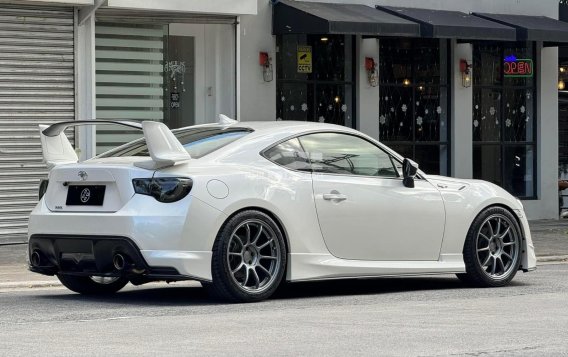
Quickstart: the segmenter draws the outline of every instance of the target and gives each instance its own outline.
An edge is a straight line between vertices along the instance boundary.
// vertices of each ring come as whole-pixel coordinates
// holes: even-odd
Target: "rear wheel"
[[[483,287],[493,287],[504,286],[512,280],[519,268],[521,257],[521,243],[522,238],[520,227],[511,213],[505,209],[497,207],[487,209],[476,217],[468,233],[464,247],[463,254],[466,270],[466,274],[457,274],[459,279],[471,285]]]
[[[219,232],[213,248],[212,267],[213,283],[207,286],[213,295],[227,301],[250,302],[263,300],[271,296],[278,287],[282,280],[285,272],[287,254],[282,233],[274,220],[264,213],[254,210],[248,210],[239,213],[230,219]]]
[[[92,277],[58,274],[57,277],[65,287],[75,292],[87,295],[92,295],[111,294],[116,292],[123,288],[128,283],[128,279],[120,277],[104,277],[92,276]]]

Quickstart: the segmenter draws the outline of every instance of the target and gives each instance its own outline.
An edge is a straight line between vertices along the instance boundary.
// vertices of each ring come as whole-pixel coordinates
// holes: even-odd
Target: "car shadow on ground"
[[[463,283],[457,278],[449,276],[442,277],[433,277],[381,278],[358,279],[342,280],[330,280],[315,282],[290,283],[283,286],[275,294],[274,298],[286,299],[333,296],[385,294],[405,293],[421,291],[438,290],[447,290],[470,289],[473,288]],[[513,280],[508,286],[521,286],[525,284]]]
[[[393,294],[435,290],[457,290],[470,288],[455,277],[410,277],[408,278],[386,278],[335,280],[312,282],[286,283],[280,287],[271,299],[283,300],[287,299],[318,298],[345,296]],[[182,286],[174,284],[164,285],[153,284],[134,288],[130,287],[116,294],[97,296],[85,296],[66,291],[56,294],[37,295],[42,299],[74,302],[85,301],[102,303],[153,306],[182,306],[186,305],[201,306],[222,304],[226,303],[214,299],[209,296],[206,289],[196,284]],[[508,285],[512,287],[525,286],[523,282],[513,281]]]

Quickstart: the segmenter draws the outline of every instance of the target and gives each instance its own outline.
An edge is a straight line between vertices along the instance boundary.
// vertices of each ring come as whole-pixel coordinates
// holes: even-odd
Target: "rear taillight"
[[[175,202],[182,199],[190,193],[192,186],[192,180],[188,178],[172,177],[165,177],[163,178],[149,178],[133,179],[133,185],[135,193],[151,196],[160,202],[166,203]]]
[[[39,200],[41,200],[45,193],[48,187],[49,180],[45,179],[41,179],[40,182],[38,196],[39,196]]]

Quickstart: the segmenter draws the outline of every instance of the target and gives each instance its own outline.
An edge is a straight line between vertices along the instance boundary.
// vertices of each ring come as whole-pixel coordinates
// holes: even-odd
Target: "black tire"
[[[124,287],[129,281],[125,278],[119,278],[115,281],[108,283],[100,283],[95,281],[90,277],[59,274],[57,276],[61,283],[70,290],[85,295],[102,295],[115,293]]]
[[[522,247],[524,240],[521,229],[515,217],[506,209],[499,207],[489,207],[480,213],[473,222],[468,232],[463,249],[463,256],[466,269],[466,273],[456,274],[461,281],[471,286],[480,287],[499,287],[507,285],[514,277],[519,269],[522,257]],[[510,233],[504,238],[499,240],[500,233],[506,232],[508,228]],[[498,273],[498,269],[503,269],[502,275]],[[486,239],[489,235],[495,233],[490,239]],[[487,240],[487,249],[484,245]],[[495,270],[492,269],[495,263]],[[503,243],[506,238],[507,242]],[[490,261],[491,265],[487,265]]]
[[[270,216],[262,212],[254,210],[247,210],[238,213],[227,221],[220,230],[216,238],[212,252],[212,274],[213,280],[211,284],[202,284],[210,293],[213,297],[230,302],[255,302],[269,298],[277,289],[282,281],[285,274],[287,253],[283,235],[279,227]],[[256,258],[251,257],[253,253],[242,253],[252,246],[251,236],[255,236],[258,230],[254,231],[254,227],[248,228],[248,245],[243,243],[241,247],[234,243],[246,239],[246,237],[235,239],[233,235],[247,235],[240,230],[247,225],[263,225],[263,237],[259,232],[257,240],[265,239],[262,244],[267,243],[268,245],[257,250]],[[246,286],[256,281],[256,288]],[[248,276],[254,270],[255,278]],[[240,252],[229,255],[230,250]],[[258,266],[265,258],[268,262],[263,261],[262,268]],[[247,258],[249,261],[250,265],[245,264]],[[271,258],[268,259],[266,254],[270,254]],[[243,281],[239,281],[239,273]],[[257,259],[253,265],[253,259]],[[263,271],[267,271],[266,275]]]

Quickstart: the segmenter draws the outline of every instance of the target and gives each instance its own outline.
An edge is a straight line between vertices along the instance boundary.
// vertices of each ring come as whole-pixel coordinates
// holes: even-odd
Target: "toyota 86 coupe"
[[[86,294],[114,293],[130,282],[135,285],[156,281],[198,280],[215,296],[226,301],[248,302],[266,299],[285,281],[292,282],[333,279],[428,275],[453,273],[464,282],[477,287],[494,287],[507,285],[519,270],[526,272],[535,269],[536,260],[528,224],[521,202],[500,187],[488,182],[429,175],[419,170],[416,163],[403,157],[374,139],[354,129],[323,123],[282,121],[264,122],[238,122],[222,115],[217,123],[193,126],[174,130],[159,122],[72,121],[39,127],[43,154],[50,173],[40,186],[40,200],[29,218],[29,269],[37,273],[57,276],[63,285],[75,292]],[[63,131],[70,126],[116,124],[141,130],[145,136],[81,163]]]

